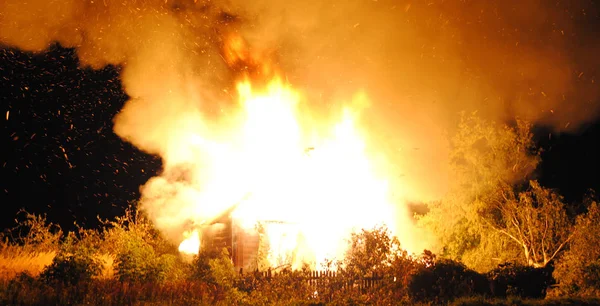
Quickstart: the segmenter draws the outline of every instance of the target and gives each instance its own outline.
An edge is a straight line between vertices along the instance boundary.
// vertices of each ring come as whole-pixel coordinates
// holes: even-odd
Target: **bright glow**
[[[200,239],[199,234],[197,230],[192,230],[194,231],[184,233],[185,238],[180,244],[178,248],[178,249],[181,253],[193,255],[198,253],[200,248]]]
[[[237,223],[248,229],[253,229],[257,222],[262,222],[270,247],[268,259],[272,266],[277,266],[287,260],[295,268],[300,268],[303,263],[311,263],[316,268],[327,258],[339,257],[346,250],[346,240],[352,231],[385,223],[391,230],[395,229],[393,207],[389,200],[388,185],[383,175],[378,175],[367,152],[364,140],[357,125],[361,106],[367,102],[365,95],[356,95],[355,99],[328,122],[315,122],[310,120],[310,115],[301,111],[301,96],[279,78],[275,78],[263,88],[257,90],[249,80],[241,81],[237,87],[240,110],[224,137],[219,140],[197,135],[186,141],[200,147],[205,154],[203,165],[193,177],[201,177],[202,191],[195,195],[195,209],[204,220],[194,220],[200,222],[218,215],[236,203],[240,203],[232,214]],[[191,244],[188,237],[182,244]]]

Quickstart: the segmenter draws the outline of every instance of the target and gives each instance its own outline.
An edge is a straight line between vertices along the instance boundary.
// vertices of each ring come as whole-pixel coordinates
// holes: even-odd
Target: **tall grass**
[[[64,285],[59,283],[47,284],[32,278],[21,277],[12,281],[2,283],[3,289],[0,293],[0,304],[5,305],[129,305],[213,305],[218,302],[218,293],[203,282],[184,281],[156,283],[132,283],[109,280],[96,280],[90,283],[74,285]]]
[[[0,280],[9,280],[13,279],[19,275],[25,273],[33,277],[37,277],[45,268],[51,264],[57,253],[56,251],[48,251],[36,252],[27,247],[17,246],[10,246],[5,248],[0,249]],[[113,267],[114,261],[114,256],[107,254],[100,254],[95,256],[101,265],[101,274],[98,276],[103,279],[112,279],[115,275]]]
[[[22,273],[26,273],[32,276],[37,276],[42,272],[44,268],[50,264],[56,255],[56,251],[34,252],[26,250],[20,250],[17,248],[10,248],[10,250],[3,250],[0,253],[0,279],[7,280],[12,279],[16,276]]]
[[[492,298],[487,298],[479,296],[477,297],[466,297],[460,298],[450,303],[451,306],[539,306],[543,305],[548,306],[585,306],[600,305],[600,298],[571,297],[536,299],[523,299],[515,297],[509,297],[504,299]]]

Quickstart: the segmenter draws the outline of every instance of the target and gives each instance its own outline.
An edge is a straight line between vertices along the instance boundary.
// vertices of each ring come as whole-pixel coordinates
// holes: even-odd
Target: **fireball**
[[[209,225],[225,213],[229,214],[236,224],[246,231],[252,231],[261,223],[269,246],[267,258],[271,267],[286,263],[298,269],[306,263],[317,267],[327,259],[343,256],[351,232],[384,224],[394,230],[394,214],[385,173],[378,172],[366,146],[366,134],[360,127],[360,112],[369,102],[365,94],[357,93],[352,100],[324,120],[317,120],[306,106],[302,93],[275,73],[268,61],[261,66],[259,57],[249,53],[244,41],[233,35],[223,52],[226,62],[234,66],[255,67],[250,71],[242,71],[236,86],[237,110],[228,116],[229,121],[206,133],[197,132],[170,138],[181,143],[172,146],[176,148],[190,148],[189,152],[203,152],[197,158],[186,163],[199,166],[188,166],[184,181],[190,186],[181,198],[184,204],[172,202],[168,209],[180,210],[176,218],[191,218],[194,224]],[[186,232],[180,247],[181,252],[187,253],[199,250],[198,230],[202,230],[201,226],[194,232]],[[172,155],[195,156],[178,152]]]
[[[264,230],[270,246],[268,257],[271,264],[275,266],[287,257],[295,268],[304,263],[318,265],[328,258],[339,257],[345,250],[345,240],[352,231],[384,224],[394,229],[392,204],[388,198],[388,188],[386,180],[378,175],[367,154],[365,144],[357,124],[361,109],[344,108],[333,122],[323,122],[317,127],[307,127],[304,120],[309,114],[302,113],[300,106],[301,95],[279,78],[273,78],[265,88],[255,88],[249,79],[241,80],[237,87],[239,110],[236,123],[229,132],[229,143],[219,143],[206,139],[194,140],[204,146],[214,148],[210,157],[211,170],[199,175],[211,178],[197,200],[198,210],[217,208],[214,203],[222,203],[222,211],[232,205],[231,195],[249,195],[234,208],[232,216],[244,229],[251,230],[261,221],[278,221],[279,226],[270,225]],[[366,97],[358,94],[350,105],[364,105]],[[181,249],[189,250],[190,239],[186,238],[182,243]]]
[[[193,255],[198,253],[200,249],[200,245],[201,245],[199,233],[196,229],[192,231],[186,231],[184,234],[185,239],[181,242],[178,248],[179,252],[186,254]]]

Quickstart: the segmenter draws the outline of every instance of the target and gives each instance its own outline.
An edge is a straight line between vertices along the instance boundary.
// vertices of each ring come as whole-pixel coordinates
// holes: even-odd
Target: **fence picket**
[[[368,276],[351,279],[338,279],[338,275],[336,271],[310,271],[302,276],[297,276],[302,279],[303,279],[312,291],[319,292],[321,288],[334,284],[338,281],[336,286],[337,290],[350,290],[357,289],[362,291],[371,289],[382,284],[382,283],[386,276],[380,274],[374,273]],[[240,269],[239,272],[240,276],[247,275],[253,275],[258,276],[267,281],[281,276],[286,273],[282,271],[279,272],[270,270],[262,271],[257,271],[251,272]]]

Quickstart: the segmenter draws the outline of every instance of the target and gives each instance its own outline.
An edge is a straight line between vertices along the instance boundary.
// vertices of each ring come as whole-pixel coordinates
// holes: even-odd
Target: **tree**
[[[483,220],[492,226],[495,230],[511,239],[521,247],[527,264],[536,268],[544,267],[557,256],[574,235],[573,224],[566,212],[562,197],[552,190],[541,186],[537,181],[530,181],[530,188],[526,191],[519,193],[517,197],[513,191],[505,189],[499,189],[500,196],[496,196],[489,207],[488,213],[483,216]]]
[[[130,206],[125,211],[125,215],[116,217],[114,221],[100,220],[105,226],[101,234],[102,238],[101,245],[102,250],[113,256],[115,263],[115,271],[118,278],[123,281],[144,282],[170,280],[183,279],[187,278],[190,271],[188,266],[179,255],[175,246],[162,237],[147,217],[137,208]]]
[[[484,197],[491,191],[495,190],[500,185],[511,185],[526,180],[537,167],[540,161],[539,151],[535,146],[530,122],[522,120],[516,120],[514,125],[500,124],[481,119],[475,112],[469,116],[462,114],[456,135],[452,138],[451,143],[450,165],[453,173],[453,178],[455,182],[454,190],[465,193],[474,200]]]
[[[535,147],[530,130],[532,125],[525,121],[517,120],[514,125],[500,124],[481,119],[474,113],[469,115],[463,113],[455,135],[451,140],[450,164],[452,185],[446,196],[438,201],[428,203],[429,212],[419,218],[419,225],[431,231],[437,238],[439,244],[436,251],[445,257],[462,261],[469,267],[479,271],[487,271],[502,262],[516,260],[517,245],[510,243],[510,238],[499,234],[489,226],[481,212],[488,212],[490,207],[500,200],[498,190],[512,190],[527,180],[540,161],[539,152]]]
[[[339,264],[337,284],[332,285],[330,295],[335,300],[342,304],[394,304],[408,298],[408,284],[419,265],[414,258],[407,251],[402,249],[397,237],[391,235],[390,231],[384,226],[378,226],[371,229],[364,229],[351,235],[348,249],[343,260]],[[353,283],[366,278],[374,278],[382,280],[365,291],[359,290],[359,286],[352,286],[346,290],[338,290],[349,283]],[[336,285],[343,285],[336,289]]]
[[[359,232],[355,232],[351,234],[350,245],[347,251],[344,259],[341,263],[345,272],[355,275],[363,276],[367,274],[380,273],[389,269],[394,261],[399,257],[407,257],[406,251],[402,250],[397,237],[393,236],[386,227],[380,226],[369,230],[363,229]]]
[[[587,213],[580,215],[577,219],[574,227],[572,239],[569,245],[569,248],[557,262],[555,267],[554,276],[558,281],[560,286],[560,291],[567,294],[590,295],[598,295],[600,292],[600,248],[600,234],[600,207],[596,201],[588,199],[588,209]]]

